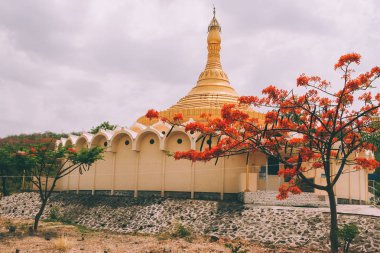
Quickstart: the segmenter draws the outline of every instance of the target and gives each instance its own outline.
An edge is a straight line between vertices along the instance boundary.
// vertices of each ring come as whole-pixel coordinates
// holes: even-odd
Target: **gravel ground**
[[[153,235],[137,235],[122,234],[105,231],[100,231],[88,230],[80,227],[53,222],[42,222],[38,233],[34,235],[28,235],[28,227],[32,224],[33,220],[10,219],[16,224],[17,228],[15,233],[9,233],[4,226],[5,219],[0,219],[0,253],[13,253],[18,249],[20,253],[27,253],[64,252],[119,253],[123,252],[134,253],[146,252],[153,253],[200,252],[217,252],[221,253],[232,251],[225,247],[225,243],[232,242],[222,238],[215,242],[210,242],[210,237],[193,237],[186,239],[173,238],[163,235],[151,236]],[[305,252],[316,252],[305,249],[298,249],[295,251],[283,248],[271,249],[241,241],[237,243],[235,240],[234,245],[243,244],[242,249],[257,253],[273,252],[296,252],[300,253]],[[61,236],[63,236],[67,242],[66,250],[59,250],[59,242],[62,242]]]

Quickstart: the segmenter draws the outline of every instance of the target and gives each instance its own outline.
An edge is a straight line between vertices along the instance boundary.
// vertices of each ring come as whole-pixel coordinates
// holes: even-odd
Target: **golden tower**
[[[227,74],[223,71],[220,59],[221,41],[221,27],[215,16],[215,9],[214,7],[213,17],[208,27],[207,48],[208,52],[207,61],[205,68],[200,75],[196,84],[185,97],[181,98],[176,104],[165,110],[160,112],[160,116],[170,119],[177,113],[182,113],[185,121],[189,120],[191,118],[197,121],[204,120],[199,117],[203,113],[210,114],[219,118],[221,109],[224,104],[238,104],[237,100],[239,96],[235,90],[230,84]],[[138,122],[147,125],[157,121],[150,121],[143,116],[138,119]],[[243,108],[251,115],[261,119],[261,114],[255,112],[249,108]]]

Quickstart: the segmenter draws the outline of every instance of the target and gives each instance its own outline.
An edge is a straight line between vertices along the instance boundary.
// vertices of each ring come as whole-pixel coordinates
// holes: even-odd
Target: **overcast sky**
[[[319,1],[265,1],[200,0],[196,1],[140,1],[67,0],[63,1],[0,0],[0,137],[15,134],[47,131],[66,132],[87,130],[104,121],[128,127],[149,108],[166,109],[187,93],[195,84],[199,74],[204,68],[207,52],[206,45],[207,27],[212,17],[212,3],[216,6],[217,17],[222,27],[222,67],[229,76],[231,83],[241,95],[257,94],[269,84],[290,88],[294,86],[296,77],[301,73],[316,74],[339,82],[332,67],[340,55],[354,51],[363,55],[361,71],[380,64],[380,1],[333,0]]]

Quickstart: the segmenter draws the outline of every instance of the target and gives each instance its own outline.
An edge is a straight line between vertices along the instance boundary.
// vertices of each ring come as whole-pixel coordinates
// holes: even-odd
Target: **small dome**
[[[207,42],[210,44],[220,44],[221,42],[220,30],[220,26],[217,27],[212,27],[211,30],[209,26],[209,31],[207,39]],[[219,29],[217,28],[219,27]]]
[[[210,23],[208,27],[208,32],[210,32],[212,30],[219,30],[217,31],[221,32],[221,25],[220,27],[219,23],[215,17],[216,16],[214,16]]]

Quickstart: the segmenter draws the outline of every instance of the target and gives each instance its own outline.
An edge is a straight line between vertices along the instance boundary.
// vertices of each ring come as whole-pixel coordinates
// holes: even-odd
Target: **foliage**
[[[54,206],[50,208],[49,213],[49,220],[54,221],[58,221],[60,218],[61,217],[59,212],[59,208],[60,207]]]
[[[176,223],[173,228],[172,233],[171,231],[171,236],[175,238],[186,238],[190,236],[191,236],[191,232],[189,228],[185,227],[184,225],[180,223]]]
[[[113,130],[118,126],[110,124],[108,121],[104,121],[106,122],[103,122],[99,125],[95,127],[91,128],[91,130],[89,131],[91,134],[95,134],[99,132],[101,129],[106,130]]]
[[[72,221],[73,220],[68,219],[61,214],[58,207],[52,207],[49,212],[49,217],[43,221],[48,222],[59,222],[63,224],[70,225],[79,226]],[[83,228],[78,228],[78,230],[81,230]]]
[[[344,252],[347,253],[349,252],[349,247],[350,245],[357,235],[359,235],[359,230],[356,224],[352,223],[348,223],[350,224],[345,224],[344,223],[343,228],[340,229],[338,234],[340,239],[344,241]]]
[[[378,183],[375,185],[375,189],[376,195],[379,199],[380,195],[380,183]],[[379,171],[379,170],[380,169],[376,170]]]
[[[18,144],[0,143],[0,174],[1,180],[0,180],[2,192],[3,196],[9,195],[11,191],[16,191],[21,188],[22,182],[22,176],[24,171],[30,168],[31,164],[26,162],[22,159],[18,159],[20,158],[16,155],[17,150],[22,146]]]
[[[12,192],[20,190],[24,190],[24,187],[28,185],[28,181],[30,175],[26,173],[30,170],[30,165],[25,160],[15,156],[16,152],[26,150],[35,145],[39,145],[43,144],[50,143],[54,144],[54,142],[62,137],[67,137],[67,134],[59,134],[51,132],[45,132],[43,133],[23,134],[15,135],[11,135],[4,138],[0,138],[0,171],[2,191],[3,195],[7,195]]]
[[[29,145],[45,143],[49,143],[55,140],[57,140],[63,137],[63,138],[67,138],[68,136],[69,135],[63,133],[61,134],[50,132],[45,132],[43,133],[23,134],[15,135],[11,135],[4,138],[0,139],[0,143],[16,144]]]
[[[29,173],[33,184],[38,190],[40,197],[42,203],[40,209],[35,218],[34,230],[37,230],[39,220],[42,214],[47,202],[53,191],[58,180],[71,173],[77,170],[82,174],[84,171],[88,171],[93,163],[102,158],[103,149],[99,147],[95,147],[87,149],[82,149],[78,151],[71,147],[63,146],[55,147],[50,142],[32,147],[28,150],[24,151],[18,151],[17,155],[32,165]]]
[[[300,75],[296,82],[298,87],[306,89],[303,93],[298,94],[293,90],[280,89],[274,86],[269,86],[262,91],[263,96],[244,96],[239,98],[239,105],[229,104],[223,106],[220,118],[214,118],[209,115],[203,115],[206,123],[200,122],[182,123],[179,116],[170,120],[164,119],[174,126],[183,126],[187,132],[199,132],[198,140],[202,140],[201,149],[182,152],[175,152],[174,159],[187,159],[193,161],[208,161],[215,158],[216,163],[219,157],[259,152],[275,157],[285,166],[278,171],[279,176],[291,179],[279,188],[278,200],[287,198],[289,193],[300,194],[299,183],[304,183],[315,189],[326,191],[329,198],[331,219],[330,236],[332,252],[338,252],[338,227],[334,187],[343,173],[347,173],[345,165],[352,165],[356,170],[363,169],[374,170],[379,167],[380,163],[374,159],[354,155],[364,150],[376,150],[371,138],[379,133],[380,126],[374,122],[379,113],[380,99],[380,93],[372,94],[369,90],[374,87],[374,83],[380,76],[380,67],[374,67],[367,72],[354,76],[354,70],[351,64],[359,64],[361,59],[360,54],[352,53],[340,57],[333,69],[342,73],[343,86],[333,85],[329,82],[317,76]],[[247,106],[260,107],[265,107],[269,109],[262,120],[252,117],[244,110]],[[318,184],[309,179],[308,174],[312,171],[326,175],[326,184]],[[218,140],[214,146],[210,144],[203,150],[203,144],[206,139],[210,140],[213,138]],[[151,119],[159,117],[159,113],[151,109],[146,116]],[[354,100],[359,100],[360,107],[355,104]],[[334,172],[332,164],[336,164],[337,168]]]

